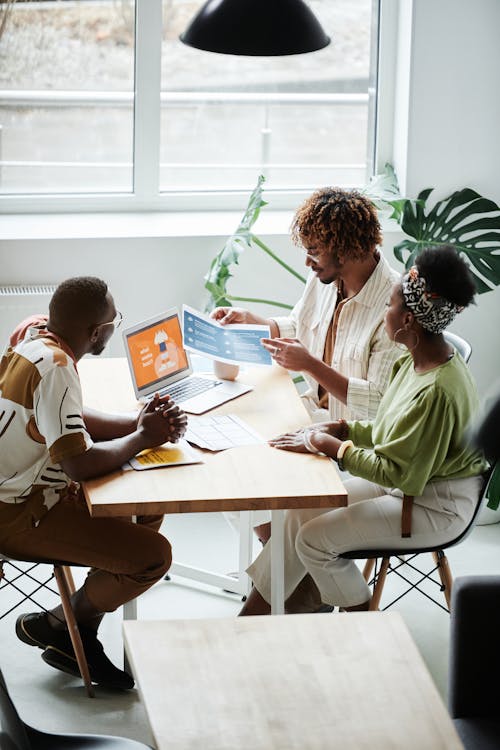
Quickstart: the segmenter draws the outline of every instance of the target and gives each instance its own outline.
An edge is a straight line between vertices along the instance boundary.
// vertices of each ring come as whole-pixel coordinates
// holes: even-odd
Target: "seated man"
[[[377,248],[383,242],[376,208],[368,198],[355,191],[327,187],[314,192],[298,209],[294,217],[291,230],[293,243],[304,248],[306,267],[311,268],[303,294],[288,317],[263,318],[241,308],[223,307],[214,309],[212,316],[221,323],[248,323],[269,325],[272,338],[263,341],[277,363],[290,370],[302,372],[308,387],[303,396],[305,406],[315,422],[343,419],[372,419],[387,385],[393,364],[401,353],[386,334],[383,323],[384,311],[390,295],[392,285],[400,276],[391,269]],[[254,530],[263,543],[270,537],[270,524],[264,516],[255,514],[258,524]]]
[[[50,301],[49,315],[31,319],[18,326],[0,364],[0,550],[7,556],[61,560],[91,568],[82,587],[72,595],[72,604],[83,642],[92,681],[109,688],[128,689],[134,686],[132,677],[109,662],[97,637],[97,629],[105,612],[113,611],[148,589],[165,574],[171,563],[171,546],[158,532],[163,516],[137,518],[137,524],[127,519],[90,517],[79,482],[110,473],[140,451],[169,441],[176,442],[186,429],[187,418],[171,400],[155,396],[138,414],[106,415],[84,408],[76,363],[86,354],[100,355],[121,318],[105,282],[93,277],[78,277],[61,282]],[[63,615],[61,605],[47,613],[21,614],[16,623],[16,633],[23,642],[43,649],[42,660],[59,670],[80,675]]]

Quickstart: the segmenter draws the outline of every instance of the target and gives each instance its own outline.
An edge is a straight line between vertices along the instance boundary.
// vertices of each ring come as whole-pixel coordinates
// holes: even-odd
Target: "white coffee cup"
[[[239,365],[230,364],[214,359],[213,364],[214,375],[218,378],[231,381],[235,380],[238,375],[239,371]]]

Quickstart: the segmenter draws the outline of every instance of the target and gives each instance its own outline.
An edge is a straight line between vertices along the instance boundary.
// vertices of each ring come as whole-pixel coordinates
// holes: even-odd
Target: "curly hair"
[[[51,322],[66,326],[71,321],[87,324],[97,323],[102,316],[106,314],[108,307],[108,302],[107,298],[108,288],[107,284],[99,278],[87,276],[68,278],[59,284],[50,300],[49,313]]]
[[[377,245],[381,244],[382,236],[376,208],[368,198],[355,190],[346,190],[335,187],[325,187],[316,191],[298,208],[292,221],[291,230],[292,241],[297,245],[307,247],[318,243],[328,248],[334,257],[352,260],[361,260],[373,253]]]
[[[427,287],[431,291],[461,307],[466,307],[473,302],[476,291],[476,285],[471,271],[465,260],[452,245],[441,245],[424,249],[417,255],[415,262],[419,275],[425,278]]]

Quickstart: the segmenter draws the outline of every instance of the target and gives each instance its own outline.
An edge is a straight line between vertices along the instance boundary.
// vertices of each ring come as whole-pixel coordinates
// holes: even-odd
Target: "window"
[[[261,172],[267,176],[266,188],[278,195],[307,192],[322,184],[363,185],[372,172],[375,121],[373,104],[378,14],[378,0],[310,0],[310,5],[333,40],[326,49],[304,55],[269,58],[235,57],[204,52],[184,46],[177,38],[201,4],[201,0],[91,0],[48,2],[11,1],[0,5],[5,22],[0,44],[0,202],[8,210],[106,210],[228,206],[232,196],[246,196]]]
[[[2,89],[0,190],[2,194],[89,193],[105,191],[133,191],[133,103],[134,81],[134,2],[98,2],[17,2],[2,6],[6,24],[0,42],[0,85]]]

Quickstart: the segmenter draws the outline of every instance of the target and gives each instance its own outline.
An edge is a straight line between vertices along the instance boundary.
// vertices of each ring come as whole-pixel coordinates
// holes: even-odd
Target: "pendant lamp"
[[[180,40],[186,45],[203,50],[225,54],[255,56],[280,56],[306,53],[322,49],[330,43],[330,39],[304,0],[207,0],[193,19],[184,33],[180,35]]]

